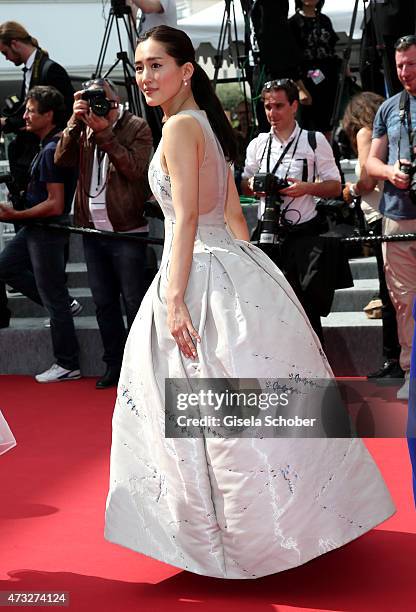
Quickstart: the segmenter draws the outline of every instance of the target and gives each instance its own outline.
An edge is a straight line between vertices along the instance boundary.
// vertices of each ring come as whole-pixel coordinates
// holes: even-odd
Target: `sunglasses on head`
[[[283,79],[272,80],[264,83],[263,90],[263,91],[267,91],[273,89],[273,88],[284,87],[288,85],[292,86],[297,87],[293,80],[289,78],[281,78]]]
[[[416,45],[416,35],[407,35],[401,37],[397,40],[395,44],[395,48],[402,45],[402,44],[409,45]]]
[[[84,89],[88,89],[93,86],[103,87],[107,84],[115,93],[116,89],[115,86],[110,79],[104,78],[97,78],[95,79],[91,79],[86,81],[82,83],[82,88]]]

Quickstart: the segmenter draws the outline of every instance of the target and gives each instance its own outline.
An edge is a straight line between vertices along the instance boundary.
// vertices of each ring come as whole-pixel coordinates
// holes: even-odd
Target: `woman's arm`
[[[228,177],[227,196],[224,214],[226,222],[234,237],[238,239],[249,241],[249,234],[247,225],[241,206],[232,171],[229,168]]]
[[[359,195],[363,195],[373,191],[377,184],[377,180],[369,176],[367,171],[366,164],[370,152],[372,137],[372,131],[368,128],[361,128],[357,134],[357,143],[358,157],[360,168],[360,177],[355,186],[356,190]]]
[[[357,144],[358,159],[360,168],[360,175],[359,180],[355,183],[347,182],[343,190],[343,198],[347,203],[351,203],[355,197],[371,193],[375,188],[377,184],[377,180],[372,177],[368,174],[366,165],[370,152],[372,137],[372,130],[366,127],[363,127],[358,131],[356,140]]]
[[[180,349],[186,357],[195,358],[197,354],[193,339],[200,341],[198,333],[194,328],[184,298],[191,268],[198,215],[199,169],[204,155],[205,143],[202,130],[196,120],[188,115],[177,115],[170,118],[163,130],[163,154],[171,182],[172,200],[176,219],[167,292],[168,326]]]

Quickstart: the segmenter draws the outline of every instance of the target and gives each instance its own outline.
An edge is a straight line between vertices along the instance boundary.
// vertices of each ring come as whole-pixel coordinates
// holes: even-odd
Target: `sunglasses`
[[[116,92],[116,87],[112,81],[110,79],[106,78],[97,78],[95,79],[91,79],[86,81],[82,83],[82,88],[84,89],[88,89],[93,86],[103,87],[107,85],[111,88],[113,92]]]
[[[400,37],[396,42],[395,45],[395,49],[403,44],[408,45],[416,45],[416,35],[408,35]]]
[[[263,91],[267,91],[276,88],[280,87],[293,86],[297,88],[296,84],[295,83],[292,79],[288,78],[281,78],[283,79],[272,80],[264,83],[263,90]]]

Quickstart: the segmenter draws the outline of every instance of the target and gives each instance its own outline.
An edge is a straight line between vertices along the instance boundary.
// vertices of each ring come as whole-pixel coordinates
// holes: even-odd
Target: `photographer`
[[[317,216],[315,197],[337,197],[341,190],[340,178],[329,143],[321,133],[314,133],[316,144],[315,150],[311,143],[310,135],[299,127],[295,119],[299,102],[299,95],[297,85],[291,79],[281,79],[264,84],[262,95],[267,119],[271,126],[270,133],[262,133],[248,145],[242,184],[247,193],[253,193],[253,187],[262,196],[259,208],[259,222],[256,233],[260,245],[282,270],[294,289],[317,335],[323,340],[320,316],[326,314],[332,300],[333,289],[327,285],[322,267],[323,250],[316,242],[321,229],[321,223]],[[274,175],[281,180],[275,188],[276,194],[260,193],[254,178],[258,172]],[[274,230],[265,229],[263,221],[266,200],[274,199]],[[262,244],[262,233],[268,241],[269,245]]]
[[[97,79],[83,84],[85,90],[76,92],[72,115],[57,147],[55,161],[60,166],[80,166],[75,205],[75,220],[78,225],[109,231],[136,233],[141,236],[147,236],[148,226],[143,214],[147,190],[147,180],[146,175],[152,143],[151,131],[145,121],[125,110],[120,104],[116,88],[109,79]],[[126,334],[120,303],[120,292],[124,303],[129,329],[132,324],[145,292],[145,245],[130,240],[114,239],[103,236],[84,236],[84,249],[89,281],[96,310],[97,319],[104,348],[105,375],[97,381],[97,388],[103,389],[117,384],[122,360]]]
[[[25,224],[0,254],[0,280],[7,283],[35,302],[45,306],[50,316],[50,326],[55,362],[48,370],[36,376],[36,380],[41,383],[74,380],[80,378],[78,347],[65,277],[65,248],[70,238],[66,231],[48,228],[48,222],[68,224],[71,207],[76,184],[76,171],[57,168],[54,162],[54,154],[60,131],[59,127],[64,111],[64,98],[54,87],[38,86],[28,92],[24,116],[26,129],[37,136],[41,143],[40,152],[32,162],[24,210],[18,211],[4,203],[0,204],[0,220]]]
[[[10,163],[10,171],[16,185],[16,191],[24,190],[27,185],[30,164],[39,147],[39,140],[36,135],[27,131],[23,117],[25,109],[24,101],[28,91],[36,85],[46,85],[55,87],[64,97],[65,111],[62,120],[62,128],[69,117],[73,101],[73,95],[74,91],[69,77],[64,68],[50,59],[47,52],[40,48],[37,40],[29,34],[25,28],[17,22],[8,21],[0,24],[0,52],[5,58],[16,66],[23,66],[23,77],[19,99],[14,108],[9,111],[8,115],[0,118],[1,129],[5,133],[15,133],[16,137],[9,146],[8,155]],[[14,202],[16,208],[20,207],[18,202]]]
[[[64,68],[49,58],[48,53],[40,48],[37,40],[29,34],[21,24],[13,21],[6,21],[0,25],[0,52],[6,60],[11,62],[16,66],[23,66],[23,71],[21,89],[19,96],[12,96],[8,98],[9,105],[3,109],[3,115],[0,119],[0,129],[5,133],[12,133],[16,135],[9,145],[7,155],[9,160],[12,183],[8,185],[11,195],[11,199],[14,207],[19,210],[25,207],[25,193],[29,179],[29,171],[32,160],[39,150],[39,138],[31,131],[26,130],[23,115],[25,111],[25,98],[30,88],[39,85],[46,85],[55,87],[64,97],[66,112],[60,120],[64,126],[69,116],[68,110],[72,107],[74,91],[69,77]],[[7,298],[4,286],[0,286],[0,328],[9,326],[10,312],[7,306]],[[74,300],[74,312],[80,305]]]
[[[384,181],[384,189],[380,204],[380,212],[384,215],[383,224],[383,234],[390,235],[412,232],[416,232],[416,156],[414,150],[416,143],[416,34],[400,37],[395,46],[395,58],[398,77],[403,87],[403,91],[385,101],[380,107],[374,120],[373,139],[367,163],[367,172],[371,177]],[[398,399],[409,399],[409,382],[410,360],[413,332],[412,304],[416,293],[416,242],[383,242],[383,248],[386,282],[396,311],[399,340],[401,347],[400,364],[405,373],[405,381],[397,395]]]

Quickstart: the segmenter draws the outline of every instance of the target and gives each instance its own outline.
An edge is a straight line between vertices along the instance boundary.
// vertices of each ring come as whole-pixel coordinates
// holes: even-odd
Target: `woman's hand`
[[[350,187],[352,183],[348,182],[347,182],[344,187],[342,193],[344,202],[348,203],[346,204],[350,204],[353,202],[353,198],[350,189]]]
[[[168,314],[167,317],[167,323],[170,331],[182,353],[187,357],[193,359],[197,358],[196,343],[201,341],[200,336],[193,326],[187,306],[183,301],[169,300],[168,298],[167,305]]]

